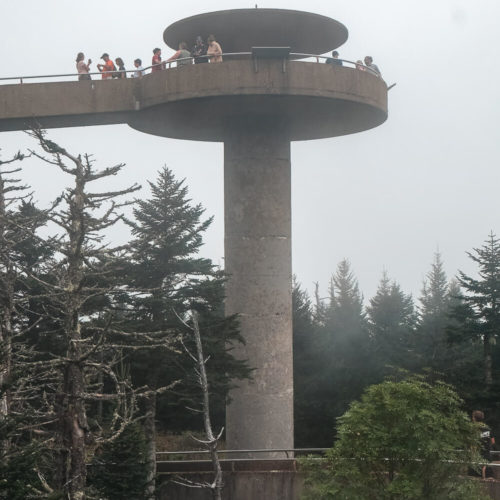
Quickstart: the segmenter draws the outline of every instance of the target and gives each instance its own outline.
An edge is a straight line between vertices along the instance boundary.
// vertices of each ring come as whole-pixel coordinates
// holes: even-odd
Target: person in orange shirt
[[[113,74],[116,70],[116,68],[112,60],[110,59],[109,54],[105,53],[101,56],[101,59],[103,59],[105,63],[103,64],[98,64],[97,66],[98,70],[102,73],[102,79],[108,79],[112,78]]]

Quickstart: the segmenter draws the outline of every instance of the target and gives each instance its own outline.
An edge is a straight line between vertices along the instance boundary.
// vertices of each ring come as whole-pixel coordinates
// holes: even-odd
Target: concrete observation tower
[[[247,358],[255,371],[252,379],[231,392],[232,403],[227,406],[227,449],[293,449],[293,396],[291,262],[291,178],[290,143],[296,141],[332,137],[360,132],[381,125],[387,119],[387,86],[382,79],[353,65],[333,66],[321,59],[305,62],[300,54],[322,54],[337,48],[347,40],[348,30],[336,20],[310,13],[275,9],[243,9],[208,13],[180,20],[164,30],[164,41],[175,50],[181,41],[191,42],[198,34],[205,38],[214,33],[226,54],[221,64],[196,64],[159,71],[139,79],[0,85],[0,131],[25,129],[33,117],[45,128],[121,123],[148,134],[190,140],[224,142],[225,248],[225,267],[230,276],[227,289],[226,313],[239,314],[242,334],[247,343],[234,351],[238,357]]]
[[[192,139],[224,142],[225,220],[225,267],[230,276],[225,309],[229,314],[238,313],[246,346],[240,347],[236,354],[248,358],[255,371],[253,381],[247,382],[231,393],[232,403],[227,406],[227,448],[232,449],[293,449],[293,388],[291,267],[291,180],[290,141],[330,137],[358,132],[381,124],[387,117],[387,87],[381,79],[368,72],[353,68],[295,61],[293,53],[320,54],[336,49],[347,40],[348,32],[342,24],[329,18],[304,12],[268,9],[247,9],[208,13],[179,21],[164,30],[164,40],[174,49],[179,42],[214,33],[226,53],[253,52],[253,58],[226,57],[223,64],[206,65],[201,73],[197,64],[181,75],[190,95],[172,105],[150,110],[130,125],[146,132]]]

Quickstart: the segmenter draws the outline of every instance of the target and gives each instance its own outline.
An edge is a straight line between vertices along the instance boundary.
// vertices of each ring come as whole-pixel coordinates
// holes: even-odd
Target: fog
[[[474,3],[460,0],[421,1],[361,0],[334,2],[312,0],[306,6],[308,11],[335,18],[349,28],[349,39],[339,50],[341,58],[355,60],[371,54],[388,84],[398,83],[389,93],[389,116],[386,123],[373,130],[346,137],[292,143],[293,271],[310,291],[318,280],[325,292],[328,280],[340,259],[349,258],[366,299],[374,294],[383,269],[407,291],[417,296],[436,249],[441,252],[449,277],[459,269],[472,273],[475,268],[464,252],[481,245],[491,230],[500,234],[499,211],[500,171],[496,164],[500,155],[497,51],[500,44],[498,25],[500,4],[492,0],[480,0]],[[162,47],[164,59],[173,53],[163,42],[163,29],[183,17],[214,10],[255,7],[242,1],[190,2],[176,5],[166,1],[90,0],[84,2],[19,0],[14,3],[4,0],[0,7],[3,36],[0,77],[73,72],[76,53],[82,51],[97,64],[102,51],[124,59],[128,70],[137,56],[149,65],[154,47]],[[145,186],[141,197],[147,196],[147,183],[165,163],[180,178],[186,178],[192,200],[203,205],[216,218],[206,237],[204,254],[223,266],[223,144],[171,140],[142,134],[124,125],[51,130],[49,137],[74,153],[90,152],[101,166],[123,162],[127,164],[122,176],[114,180],[119,188],[137,181]],[[67,180],[64,175],[32,159],[24,162],[23,179],[32,186],[41,204],[46,204],[61,192]],[[24,133],[1,133],[0,139],[3,158],[35,145]],[[272,3],[258,3],[259,7],[305,10],[303,2],[277,0]],[[121,228],[110,235],[117,240],[127,237]]]

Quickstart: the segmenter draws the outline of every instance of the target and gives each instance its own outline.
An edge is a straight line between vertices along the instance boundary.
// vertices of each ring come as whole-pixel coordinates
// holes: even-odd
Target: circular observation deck
[[[326,138],[350,134],[370,129],[383,123],[387,117],[387,87],[384,81],[370,72],[344,66],[334,66],[323,63],[270,59],[259,59],[256,64],[251,59],[229,60],[215,64],[197,64],[169,69],[149,75],[141,80],[140,108],[126,121],[132,128],[150,134],[181,139],[223,142],[235,127],[266,120],[287,127],[291,141]]]
[[[164,32],[164,42],[176,51],[180,42],[186,42],[191,46],[197,36],[201,36],[205,41],[210,33],[215,35],[225,53],[248,52],[253,47],[290,47],[292,52],[298,53],[321,54],[332,50],[342,45],[348,39],[348,30],[343,24],[326,16],[300,11],[281,9],[268,9],[254,8],[252,9],[239,9],[211,12],[193,16],[178,21],[169,26]]]

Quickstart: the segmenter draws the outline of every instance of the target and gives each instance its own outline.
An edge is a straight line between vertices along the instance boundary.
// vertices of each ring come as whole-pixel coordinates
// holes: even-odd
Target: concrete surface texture
[[[236,347],[234,353],[238,358],[247,359],[254,371],[252,380],[239,383],[239,388],[230,393],[231,403],[227,406],[226,431],[226,445],[228,449],[260,449],[293,448],[293,381],[291,272],[291,182],[289,133],[286,120],[271,116],[252,120],[235,121],[232,128],[233,132],[226,138],[224,152],[225,214],[225,268],[230,277],[227,285],[226,314],[239,314],[241,330],[247,343]]]
[[[225,53],[248,52],[253,47],[290,47],[295,52],[310,54],[321,54],[332,50],[345,43],[348,37],[348,32],[345,26],[339,22],[328,17],[301,11],[278,9],[251,8],[220,11],[201,14],[183,19],[169,26],[164,33],[164,39],[167,45],[176,50],[180,41],[190,43],[199,35],[206,41],[209,34],[214,34]]]
[[[246,472],[224,473],[223,479],[225,485],[222,496],[223,500],[299,500],[303,487],[303,477],[300,473],[290,472],[272,471],[274,472]],[[166,475],[160,488],[159,499],[164,500],[209,500],[213,498],[210,490],[189,488],[169,482]],[[212,481],[209,474],[190,475],[186,477],[193,481]]]
[[[130,126],[147,133],[186,139],[210,141],[225,141],[227,130],[231,131],[234,118],[239,117],[248,118],[256,115],[279,116],[288,120],[291,140],[304,140],[344,135],[369,129],[383,123],[387,116],[387,87],[382,80],[369,72],[317,63],[293,61],[287,63],[284,73],[281,60],[258,60],[257,73],[251,60],[227,61],[221,64],[199,64],[155,74],[143,79],[140,111],[134,113],[128,121]]]

